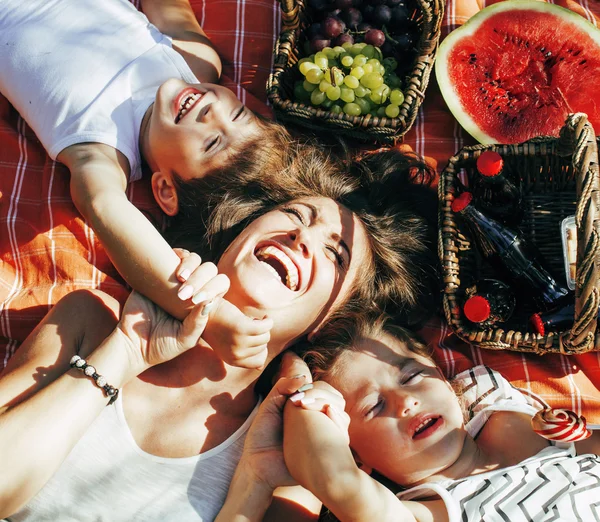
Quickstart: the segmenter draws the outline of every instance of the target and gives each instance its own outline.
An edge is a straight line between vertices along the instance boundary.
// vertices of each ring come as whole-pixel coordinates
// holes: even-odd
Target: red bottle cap
[[[543,321],[541,317],[538,313],[534,313],[530,318],[530,323],[533,329],[536,333],[541,335],[545,335],[545,327]]]
[[[455,198],[451,205],[452,211],[456,213],[461,211],[467,207],[471,202],[473,198],[471,192],[462,192],[459,196]]]
[[[477,162],[477,168],[481,175],[488,177],[493,177],[500,173],[503,167],[503,160],[500,154],[494,151],[485,151],[478,157]]]
[[[488,300],[481,296],[476,295],[469,298],[465,303],[463,310],[465,315],[471,322],[478,323],[486,320],[490,317],[491,311],[490,305]]]

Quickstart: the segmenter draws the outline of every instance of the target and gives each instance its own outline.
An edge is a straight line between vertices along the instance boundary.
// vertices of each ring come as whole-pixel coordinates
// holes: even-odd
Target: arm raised
[[[77,353],[114,387],[119,388],[150,367],[169,360],[197,345],[207,321],[202,304],[196,306],[182,323],[173,319],[151,302],[134,292],[125,305],[122,318],[115,329],[115,312],[118,305],[109,297],[97,292],[80,291],[69,295],[59,302],[25,342],[0,376],[0,502],[0,519],[9,516],[29,501],[55,473],[66,457],[107,404],[108,399],[104,392],[78,370],[70,368],[69,361]]]
[[[79,211],[94,230],[116,268],[129,285],[159,305],[170,314],[180,319],[187,316],[192,302],[180,300],[177,295],[180,284],[175,273],[181,261],[151,222],[126,198],[126,161],[111,147],[95,144],[72,149],[64,160],[71,172],[71,196]]]
[[[143,0],[142,5],[143,10],[150,22],[154,24],[160,31],[173,39],[173,48],[179,52],[184,58],[193,72],[200,82],[216,83],[220,77],[222,68],[221,60],[213,45],[200,26],[188,0]]]
[[[428,520],[428,518],[415,517],[410,505],[417,510],[424,511],[419,504],[402,502],[389,490],[358,468],[348,444],[347,434],[340,429],[347,421],[339,410],[339,406],[330,407],[335,398],[325,383],[314,383],[322,386],[306,392],[304,398],[309,400],[303,405],[301,401],[293,403],[289,400],[284,412],[284,454],[286,463],[291,474],[300,484],[315,494],[335,515],[342,522],[399,521],[411,522]]]

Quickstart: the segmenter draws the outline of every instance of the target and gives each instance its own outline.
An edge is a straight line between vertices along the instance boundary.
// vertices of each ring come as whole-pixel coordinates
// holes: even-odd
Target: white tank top
[[[246,433],[257,410],[258,404],[248,419],[231,437],[213,449],[195,456],[184,458],[164,458],[148,454],[138,447],[127,425],[123,410],[122,389],[116,402],[105,408],[73,449],[56,473],[38,494],[21,510],[7,519],[12,522],[193,522],[214,520],[225,500],[231,479],[242,452]]]
[[[169,78],[178,77],[189,83],[198,83],[184,59],[171,47],[171,40],[160,32],[126,0],[0,0],[0,90],[28,123],[53,159],[66,147],[80,142],[99,142],[116,148],[127,157],[130,167],[130,180],[141,178],[141,159],[139,153],[139,132],[142,118],[154,99],[157,88]]]

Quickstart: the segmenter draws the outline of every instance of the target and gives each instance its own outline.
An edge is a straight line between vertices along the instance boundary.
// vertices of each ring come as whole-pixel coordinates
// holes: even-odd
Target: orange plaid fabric
[[[113,267],[91,229],[78,214],[70,199],[68,173],[64,167],[50,160],[28,126],[4,98],[0,95],[0,369],[4,366],[23,340],[56,302],[64,295],[76,289],[97,288],[124,302],[129,290]],[[486,364],[499,371],[516,385],[535,391],[551,404],[585,414],[590,422],[600,423],[600,352],[575,357],[553,356],[537,357],[505,352],[482,351],[462,343],[452,336],[444,323],[440,321],[429,325],[422,333],[435,348],[435,357],[448,376],[477,364]],[[278,3],[273,0],[191,0],[192,6],[200,22],[217,47],[224,62],[224,84],[232,89],[250,109],[268,115],[270,111],[266,104],[265,85],[272,63],[272,47],[279,30],[281,20]],[[441,169],[449,157],[462,147],[472,142],[449,112],[432,77],[416,122],[404,140],[418,153],[433,158]],[[448,0],[444,19],[443,36],[483,6],[483,0]],[[128,196],[139,208],[155,217],[159,217],[146,181],[142,180],[128,187]],[[557,4],[574,9],[596,25],[600,19],[600,4],[595,0],[555,0]]]

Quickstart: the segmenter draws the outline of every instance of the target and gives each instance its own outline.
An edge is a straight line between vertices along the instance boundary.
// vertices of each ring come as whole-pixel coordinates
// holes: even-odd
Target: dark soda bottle
[[[530,321],[531,326],[534,332],[544,336],[549,331],[563,331],[571,328],[574,322],[575,308],[574,302],[544,313],[536,313],[531,316]],[[600,320],[600,309],[598,315],[598,320]]]
[[[496,269],[507,274],[515,289],[532,298],[540,309],[548,310],[558,306],[559,302],[569,294],[567,289],[559,285],[544,267],[540,260],[541,256],[534,245],[514,231],[482,213],[472,205],[472,195],[468,192],[463,192],[452,203],[452,210],[466,220],[483,255]]]
[[[511,316],[515,307],[516,301],[515,295],[509,286],[501,281],[494,279],[483,279],[478,281],[473,289],[468,289],[466,294],[467,298],[464,303],[463,308],[464,315],[469,321],[482,328],[488,328],[498,323],[507,321]]]
[[[519,177],[507,171],[502,156],[494,151],[484,151],[478,158],[476,163],[477,173],[472,182],[472,191],[475,205],[488,215],[507,224],[517,225],[522,220],[523,214],[521,188],[521,182]]]

